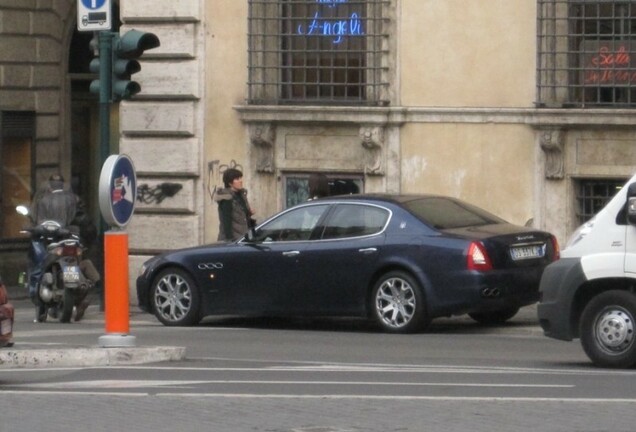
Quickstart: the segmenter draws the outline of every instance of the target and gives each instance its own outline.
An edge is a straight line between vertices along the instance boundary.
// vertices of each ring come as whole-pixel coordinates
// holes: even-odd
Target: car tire
[[[151,286],[151,304],[155,315],[160,322],[167,326],[190,326],[198,323],[200,319],[200,297],[198,289],[190,275],[180,268],[173,267],[161,271],[154,280]]]
[[[636,316],[636,296],[628,291],[611,290],[598,295],[587,304],[582,313],[580,323],[580,336],[582,346],[585,352],[595,365],[610,368],[629,368],[636,365],[636,326],[635,322]]]
[[[406,272],[400,271],[393,271],[383,275],[375,284],[372,291],[370,309],[371,315],[374,320],[384,331],[392,333],[410,333],[422,330],[428,325],[429,321],[426,310],[424,298],[420,287],[416,280]]]
[[[474,313],[468,313],[469,317],[481,324],[488,325],[495,325],[504,323],[516,315],[519,311],[520,307],[513,307],[509,308],[495,311]]]

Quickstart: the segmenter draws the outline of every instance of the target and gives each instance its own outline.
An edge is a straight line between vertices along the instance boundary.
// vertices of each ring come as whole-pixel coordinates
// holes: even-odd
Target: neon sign
[[[632,63],[631,53],[624,44],[614,44],[611,42],[595,42],[593,48],[597,50],[588,55],[585,61],[584,80],[584,84],[589,85],[618,84],[626,85],[636,82],[636,72]],[[587,42],[585,49],[590,49],[592,44]]]
[[[342,42],[343,38],[347,36],[360,36],[364,35],[363,23],[357,12],[352,12],[350,16],[344,19],[336,19],[324,17],[320,11],[316,11],[311,21],[307,24],[299,24],[297,30],[298,35],[319,35],[332,37],[334,45]],[[326,5],[330,8],[334,7],[338,4],[342,4],[348,2],[348,0],[316,0],[316,3]]]

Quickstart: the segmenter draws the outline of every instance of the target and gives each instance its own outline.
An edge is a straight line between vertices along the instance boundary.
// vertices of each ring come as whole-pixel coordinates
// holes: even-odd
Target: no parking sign
[[[102,168],[99,184],[99,202],[100,210],[104,219],[108,225],[123,228],[128,224],[133,216],[137,193],[137,185],[135,168],[131,159],[126,155],[112,155],[107,158]]]

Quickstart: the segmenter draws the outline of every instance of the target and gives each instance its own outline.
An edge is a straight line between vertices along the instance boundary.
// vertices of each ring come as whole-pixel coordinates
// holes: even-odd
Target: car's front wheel
[[[580,335],[582,347],[593,363],[601,367],[628,368],[636,365],[636,336],[634,332],[636,328],[634,321],[636,317],[636,296],[627,291],[611,290],[603,293],[592,299],[584,309],[580,320]]]
[[[395,333],[408,333],[421,330],[429,323],[424,302],[424,297],[417,281],[408,274],[401,271],[392,271],[382,276],[373,287],[371,313],[374,319],[384,331]]]
[[[198,323],[200,316],[200,299],[199,292],[193,280],[190,275],[180,268],[169,268],[160,272],[154,280],[151,287],[151,302],[154,313],[158,320],[167,326],[188,326]]]

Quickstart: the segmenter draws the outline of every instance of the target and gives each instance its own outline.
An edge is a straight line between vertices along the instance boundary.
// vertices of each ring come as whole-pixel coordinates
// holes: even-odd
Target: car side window
[[[380,232],[385,226],[390,214],[388,210],[378,207],[366,205],[348,204],[342,204],[337,206],[327,221],[322,238],[325,239],[332,239],[345,238],[369,235]]]
[[[325,212],[329,205],[315,205],[305,206],[291,210],[281,215],[275,219],[258,228],[253,241],[262,242],[295,241],[309,240],[311,234],[323,213]]]

